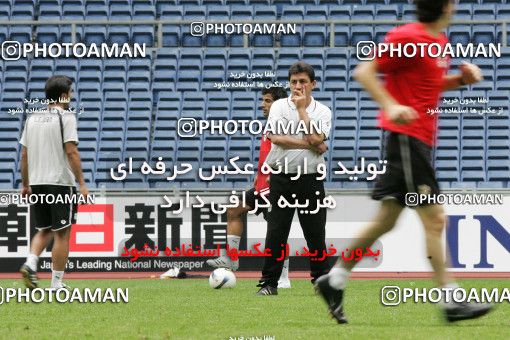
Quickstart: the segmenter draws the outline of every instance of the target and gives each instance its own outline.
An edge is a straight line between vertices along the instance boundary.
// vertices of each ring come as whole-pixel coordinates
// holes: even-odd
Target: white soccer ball
[[[236,276],[231,270],[223,268],[219,268],[214,270],[211,274],[209,278],[209,283],[211,287],[215,289],[226,288],[234,288],[236,284]]]

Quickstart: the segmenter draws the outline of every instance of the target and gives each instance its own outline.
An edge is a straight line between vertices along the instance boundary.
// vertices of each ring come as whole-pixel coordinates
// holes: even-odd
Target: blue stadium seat
[[[496,40],[495,29],[494,25],[475,25],[473,28],[473,42],[476,44],[482,44],[487,45],[496,43]]]
[[[351,18],[351,6],[339,5],[331,5],[329,8],[329,18],[335,20],[350,20]]]
[[[350,44],[350,30],[348,26],[344,25],[335,25],[335,45],[336,47],[341,46],[349,46]]]
[[[147,4],[146,2],[142,2],[138,3],[134,3],[133,6],[133,19],[138,20],[152,20],[156,18],[156,11],[155,7],[151,4]]]
[[[159,11],[159,15],[161,19],[174,20],[183,20],[184,10],[183,6],[176,6],[168,4],[161,4],[160,7]]]
[[[232,104],[231,119],[236,119],[240,120],[247,119],[254,119],[255,114],[254,109],[260,104],[255,102],[255,98],[254,93],[248,92],[232,92]]]
[[[306,25],[304,28],[304,37],[303,42],[305,47],[322,47],[329,43],[329,36],[327,32],[327,26],[317,25]]]
[[[231,19],[243,20],[246,19],[251,20],[253,17],[253,8],[252,6],[240,5],[242,6],[236,5],[232,5],[231,8]]]
[[[136,25],[132,27],[132,37],[133,43],[140,44],[145,44],[147,48],[148,47],[153,47],[154,45],[154,26],[150,25]]]
[[[62,19],[69,20],[82,20],[84,19],[85,11],[83,4],[71,4],[65,3],[63,4],[62,5]]]
[[[375,11],[375,7],[372,5],[366,5],[362,6],[357,6],[353,7],[352,12],[352,19],[355,20],[366,20],[370,21],[374,20]]]
[[[254,8],[254,17],[258,19],[264,19],[275,20],[277,15],[276,7],[274,6],[257,6],[255,7]]]
[[[21,3],[13,2],[11,8],[11,20],[33,20],[34,16],[34,4],[32,3]]]
[[[305,6],[285,5],[282,8],[282,18],[284,18],[290,20],[302,20],[305,14]]]
[[[227,6],[223,6],[212,5],[208,6],[208,18],[214,20],[223,20],[228,21],[230,18],[230,8]]]
[[[184,6],[184,12],[183,19],[188,20],[198,21],[202,21],[206,19],[206,8],[202,6],[194,5],[186,5],[188,6]]]
[[[86,44],[95,44],[99,45],[107,41],[107,31],[105,26],[85,26],[84,31],[84,40]]]
[[[286,34],[281,36],[280,41],[282,47],[298,47],[302,45],[302,28],[296,26],[296,33],[294,34]],[[272,46],[272,39],[268,39],[268,44],[265,46]]]
[[[58,20],[61,18],[62,12],[61,14],[62,8],[57,4],[54,5],[50,4],[41,3],[39,9],[39,18],[46,20]]]
[[[374,39],[373,40],[374,35],[372,27],[358,26],[354,25],[351,29],[351,44],[352,46],[356,46],[360,41],[373,41]]]
[[[376,7],[376,12],[375,17],[379,20],[396,20],[398,19],[399,11],[399,7],[396,5],[390,5],[388,6],[380,6]]]
[[[120,45],[128,43],[131,41],[130,26],[120,25],[113,25],[108,27],[108,40],[110,44],[118,44]]]
[[[509,17],[510,15],[510,3],[508,4],[503,4],[497,5],[496,10],[496,15],[497,19],[505,19]]]
[[[402,19],[405,20],[416,20],[415,10],[416,12],[416,10],[414,5],[407,4],[409,5],[403,5],[403,15]]]
[[[467,25],[453,25],[449,27],[448,32],[450,42],[454,45],[458,44],[467,45],[472,41],[471,38],[471,27]]]
[[[203,41],[203,35],[198,36],[191,33],[189,25],[185,25],[182,27],[181,36],[181,45],[184,47],[202,47]],[[186,18],[186,20],[198,20],[196,19],[192,19]]]
[[[16,41],[22,44],[31,42],[32,40],[32,28],[24,25],[23,26],[15,25],[10,27],[9,32],[9,40],[14,41]]]
[[[55,42],[60,41],[60,32],[58,27],[53,26],[41,25],[42,26],[38,26],[36,31],[37,41],[40,43],[50,44]]]
[[[472,18],[472,5],[464,2],[463,4],[457,4],[456,7],[455,19],[460,20],[471,20]]]
[[[305,18],[308,20],[327,20],[329,16],[329,7],[326,5],[308,5],[307,7],[306,5]]]
[[[496,16],[496,6],[492,4],[477,4],[473,5],[473,19],[476,20],[494,20]]]
[[[4,20],[8,21],[10,18],[10,2],[8,1],[5,3],[1,3],[0,10],[0,20]]]
[[[165,47],[175,47],[180,46],[180,28],[175,26],[176,25],[163,25],[162,34],[163,32],[163,37],[162,46]]]

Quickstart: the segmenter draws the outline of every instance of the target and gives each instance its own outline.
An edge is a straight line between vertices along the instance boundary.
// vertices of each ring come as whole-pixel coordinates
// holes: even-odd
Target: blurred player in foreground
[[[231,249],[239,249],[240,242],[244,227],[242,217],[255,208],[255,201],[258,200],[258,195],[267,195],[269,191],[269,183],[268,179],[269,175],[264,174],[260,171],[271,148],[271,140],[265,135],[261,136],[258,170],[254,183],[254,188],[245,192],[246,202],[246,206],[239,206],[235,208],[229,208],[227,211],[227,243]],[[276,100],[287,97],[287,91],[282,87],[271,87],[262,91],[261,107],[265,118],[268,117],[271,106]],[[210,266],[216,268],[227,268],[234,271],[238,269],[239,265],[239,260],[233,261],[227,254],[226,249],[221,249],[221,253],[220,257],[205,261]],[[288,276],[289,259],[287,257],[284,262],[284,267],[278,283],[278,287],[283,288],[290,288],[291,286]],[[268,209],[260,208],[254,213],[258,215],[262,212],[265,219]]]
[[[431,164],[431,156],[437,133],[437,116],[428,114],[426,110],[436,108],[442,92],[478,82],[482,80],[482,74],[479,68],[472,64],[464,63],[460,68],[460,74],[447,75],[449,60],[441,57],[437,58],[417,55],[413,58],[399,57],[390,57],[388,53],[384,53],[373,61],[360,64],[355,71],[355,77],[379,104],[381,108],[379,118],[381,127],[388,132],[385,158],[388,162],[388,170],[379,178],[371,198],[382,201],[377,216],[348,248],[352,249],[369,247],[381,236],[392,229],[406,205],[405,198],[408,193],[435,195],[440,193],[434,170]],[[454,12],[454,1],[444,0],[415,0],[418,22],[398,27],[389,32],[386,37],[386,43],[403,45],[424,43],[429,45],[436,43],[443,47],[448,43],[448,39],[442,32],[448,27]],[[415,208],[424,226],[427,253],[439,286],[450,292],[458,286],[445,270],[445,260],[442,236],[446,221],[444,209],[441,205],[426,202]],[[333,317],[340,323],[348,322],[343,313],[343,304],[344,294],[349,274],[356,262],[352,261],[341,262],[340,258],[328,275],[319,278],[316,283],[316,290],[325,300]],[[459,303],[443,296],[441,307],[448,322],[479,317],[487,313],[492,305]],[[378,72],[385,75],[385,85],[382,85],[377,76]]]
[[[77,123],[77,117],[68,111],[70,101],[72,97],[72,80],[64,76],[54,76],[47,80],[45,87],[46,98],[55,104],[48,105],[48,111],[30,115],[26,120],[23,133],[20,142],[23,146],[22,151],[21,167],[22,185],[21,196],[33,194],[58,197],[66,201],[62,203],[49,204],[39,200],[33,207],[36,227],[38,231],[32,239],[30,252],[25,263],[19,268],[27,288],[34,288],[38,286],[37,270],[39,256],[54,237],[54,242],[52,250],[52,273],[51,288],[68,288],[62,281],[69,253],[70,226],[76,222],[77,204],[70,199],[77,194],[75,184],[78,179],[81,196],[86,199],[88,195],[88,191],[82,172],[80,156],[77,147],[78,142]]]

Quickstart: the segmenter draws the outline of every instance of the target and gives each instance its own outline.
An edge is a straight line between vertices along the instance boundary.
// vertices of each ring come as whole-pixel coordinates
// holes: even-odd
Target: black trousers
[[[323,181],[316,180],[317,174],[306,174],[295,180],[290,179],[294,175],[271,175],[269,199],[271,206],[271,210],[267,215],[268,227],[265,242],[265,247],[271,250],[272,256],[265,257],[259,286],[269,285],[276,287],[283,268],[283,260],[277,261],[281,256],[287,242],[293,218],[296,208],[279,208],[278,201],[282,195],[289,202],[294,203],[296,199],[302,204],[307,198],[310,204],[306,210],[312,211],[316,210],[318,199],[322,201],[325,196]],[[328,260],[317,261],[326,249],[325,240],[326,208],[321,208],[316,214],[304,214],[299,212],[303,209],[298,208],[298,216],[308,248],[311,253],[318,252],[316,257],[310,257],[310,265],[312,282],[329,271],[330,266]],[[293,193],[297,196],[292,197]]]

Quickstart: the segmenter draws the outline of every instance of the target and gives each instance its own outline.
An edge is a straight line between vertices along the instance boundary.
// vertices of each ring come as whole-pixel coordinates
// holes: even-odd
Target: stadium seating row
[[[137,1],[131,2],[127,0],[105,2],[101,1],[66,1],[61,4],[57,1],[40,1],[37,6],[30,1],[14,2],[7,0],[0,0],[0,19],[21,20],[37,19],[42,21],[47,20],[108,20],[149,20],[160,19],[183,20],[206,20],[252,19],[256,18],[273,19],[281,18],[290,19],[312,19],[363,20],[376,18],[380,20],[394,20],[401,19],[408,20],[414,18],[414,5],[409,4],[405,1],[386,3],[382,0],[361,4],[328,2],[320,0],[320,4],[305,1],[296,3],[292,0],[278,2],[242,3],[224,5],[222,0],[201,5],[192,1],[182,2],[178,5],[165,2],[153,4],[149,1]],[[484,2],[480,4],[465,1],[457,5],[456,20],[490,20],[507,18],[510,11],[510,3],[493,3]]]
[[[106,6],[109,10],[113,10],[114,14],[125,15],[132,9],[134,13],[147,12],[152,13],[157,12],[158,17],[167,6],[197,6],[248,5],[262,6],[273,5],[277,6],[294,5],[352,5],[356,6],[373,5],[379,6],[384,5],[401,5],[412,4],[412,0],[163,0],[159,1],[147,0],[37,0],[1,0],[0,3],[3,8],[14,7],[17,9],[16,15],[22,6],[35,8],[39,6],[41,14],[49,15],[53,15],[64,12],[72,14],[76,14],[80,11],[80,7],[94,7],[100,10],[97,12],[102,12],[102,8]],[[506,0],[463,0],[460,6],[467,5],[501,5],[509,2]]]

